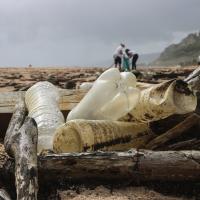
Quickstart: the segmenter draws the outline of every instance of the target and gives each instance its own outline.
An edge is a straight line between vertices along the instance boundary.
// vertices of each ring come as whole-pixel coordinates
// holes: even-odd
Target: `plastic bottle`
[[[101,74],[101,75],[95,82],[92,87],[89,91],[77,106],[68,114],[67,121],[74,119],[79,119],[102,120],[116,120],[125,115],[131,110],[135,107],[139,100],[140,95],[140,91],[136,87],[136,77],[132,73],[128,72],[124,72],[120,73],[118,69],[112,68]]]
[[[196,109],[197,103],[197,98],[195,94],[189,89],[187,84],[181,80],[170,80],[159,84],[153,85],[146,89],[142,90],[139,103],[129,112],[127,116],[126,116],[119,120],[125,121],[129,121],[148,122],[160,120],[170,116],[174,114],[184,114],[192,112]]]
[[[64,118],[62,113],[60,112],[58,104],[59,98],[59,94],[58,90],[55,86],[48,82],[38,82],[30,88],[27,91],[25,95],[25,101],[29,112],[29,116],[35,119],[36,122],[38,127],[38,152],[42,152],[40,151],[47,149],[52,149],[53,145],[53,139],[56,128],[60,125],[64,123]]]
[[[78,87],[82,90],[87,90],[91,89],[94,83],[92,82],[84,82]]]
[[[77,152],[81,152],[101,150],[108,151],[120,150],[121,151],[128,150],[131,148],[139,148],[145,145],[146,142],[152,137],[152,133],[147,123],[145,124],[127,122],[123,122],[106,120],[76,120],[72,120],[61,126],[57,130],[54,138],[53,147],[54,152],[58,153]]]

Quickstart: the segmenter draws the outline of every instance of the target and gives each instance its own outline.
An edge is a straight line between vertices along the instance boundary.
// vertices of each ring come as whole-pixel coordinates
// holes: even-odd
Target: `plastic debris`
[[[38,152],[42,152],[40,151],[47,149],[52,149],[53,147],[53,138],[55,131],[59,125],[63,124],[64,123],[64,119],[63,115],[60,111],[58,104],[59,98],[59,94],[58,90],[55,86],[48,82],[39,82],[34,85],[26,92],[25,97],[25,101],[29,112],[29,116],[35,119],[36,122],[38,127]]]
[[[149,122],[159,120],[167,117],[174,114],[184,114],[189,113],[195,110],[197,105],[197,98],[194,94],[189,88],[186,82],[179,80],[172,80],[159,84],[153,85],[146,89],[142,90],[139,102],[126,116],[120,119],[120,121],[128,121]]]
[[[152,135],[152,134],[147,124],[124,122],[99,120],[71,120],[64,125],[58,128],[55,135],[54,140],[53,148],[54,152],[60,153],[69,152],[80,152],[102,150],[108,151],[121,150],[128,150],[132,148],[142,147]]]
[[[140,90],[136,88],[136,77],[132,73],[128,72],[124,72],[120,73],[118,69],[112,68],[101,74],[101,75],[95,82],[93,86],[81,101],[69,114],[67,118],[67,121],[74,119],[79,119],[102,120],[117,120],[125,115],[134,108],[137,104],[139,100],[140,94]]]

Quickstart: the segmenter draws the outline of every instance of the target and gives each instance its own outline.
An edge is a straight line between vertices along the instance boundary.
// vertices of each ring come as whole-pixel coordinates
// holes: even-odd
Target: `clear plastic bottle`
[[[135,107],[139,100],[140,94],[140,90],[136,88],[136,77],[132,73],[128,72],[124,72],[120,73],[118,69],[112,68],[101,74],[101,75],[95,82],[92,87],[89,91],[81,101],[69,114],[67,118],[67,121],[74,119],[79,119],[102,120],[116,120],[125,115]]]
[[[53,139],[55,131],[57,127],[64,123],[64,119],[63,115],[60,110],[58,104],[59,98],[59,94],[58,90],[55,86],[50,83],[45,81],[46,82],[39,82],[34,85],[30,88],[28,90],[25,95],[25,101],[29,112],[29,116],[35,119],[36,122],[38,127],[38,152],[42,152],[40,151],[47,149],[52,149],[53,147]]]

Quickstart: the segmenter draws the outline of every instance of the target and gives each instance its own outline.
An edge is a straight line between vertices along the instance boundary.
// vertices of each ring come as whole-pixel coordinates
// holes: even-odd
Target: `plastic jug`
[[[102,120],[116,120],[125,115],[131,110],[135,107],[139,100],[140,95],[140,91],[136,87],[136,77],[130,72],[124,72],[120,73],[118,69],[112,68],[104,72],[95,82],[92,87],[89,91],[77,106],[68,114],[67,121],[74,119],[79,119]]]
[[[38,127],[38,152],[41,152],[41,150],[50,149],[54,148],[53,147],[53,139],[56,128],[60,125],[64,123],[64,118],[62,113],[60,112],[58,104],[59,98],[59,94],[58,90],[55,86],[48,82],[38,82],[30,88],[27,91],[25,95],[25,101],[29,112],[29,116],[35,119],[36,122]]]

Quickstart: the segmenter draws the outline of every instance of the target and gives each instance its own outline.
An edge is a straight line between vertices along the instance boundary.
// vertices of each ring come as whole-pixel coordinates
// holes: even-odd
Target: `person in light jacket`
[[[121,70],[122,59],[124,54],[125,44],[121,43],[120,46],[118,46],[114,53],[113,57],[114,59],[115,68],[117,68],[117,66],[120,72]]]

